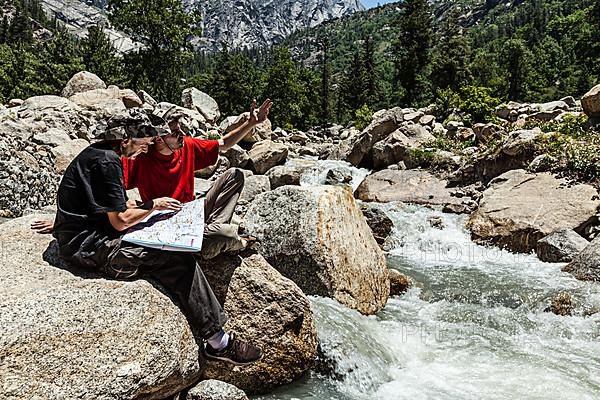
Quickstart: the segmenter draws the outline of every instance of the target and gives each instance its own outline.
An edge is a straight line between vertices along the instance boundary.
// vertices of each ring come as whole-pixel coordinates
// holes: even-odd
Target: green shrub
[[[373,113],[369,107],[365,104],[355,111],[354,125],[357,129],[361,131],[369,125],[372,119]]]
[[[470,86],[464,86],[460,88],[459,97],[460,99],[457,108],[464,112],[468,113],[471,117],[473,123],[478,122],[488,122],[493,120],[493,110],[502,102],[498,98],[491,96],[492,89],[486,87]]]
[[[479,122],[489,122],[494,120],[493,110],[502,102],[498,98],[491,96],[492,89],[486,87],[472,86],[462,86],[458,93],[449,88],[445,89],[438,89],[436,92],[435,106],[439,116],[446,120],[452,113],[455,108],[466,115],[461,115],[461,121],[468,125]]]

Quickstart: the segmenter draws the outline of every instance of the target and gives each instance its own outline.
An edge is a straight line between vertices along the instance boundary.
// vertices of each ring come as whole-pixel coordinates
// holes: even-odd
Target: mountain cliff
[[[254,0],[184,0],[183,4],[188,11],[197,10],[201,12],[202,17],[203,38],[193,38],[193,42],[199,49],[218,50],[224,42],[231,48],[263,47],[280,42],[294,31],[315,26],[328,20],[349,15],[365,9],[359,0],[268,0],[264,1]],[[69,0],[41,0],[42,5],[49,15],[61,21],[77,36],[84,37],[89,26],[98,24],[108,26],[107,16],[104,10],[107,0],[89,0],[85,1]],[[123,51],[131,49],[133,45],[130,40],[118,32],[108,29],[107,32],[118,48]]]

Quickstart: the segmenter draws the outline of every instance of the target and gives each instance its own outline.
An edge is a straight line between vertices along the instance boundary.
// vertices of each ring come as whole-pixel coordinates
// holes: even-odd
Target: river
[[[396,204],[380,205],[393,221],[392,248],[387,257],[388,265],[411,277],[415,284],[405,295],[390,299],[385,309],[375,316],[364,316],[329,299],[311,297],[322,348],[328,358],[335,361],[336,378],[312,372],[303,379],[257,399],[538,399],[600,399],[600,313],[585,317],[593,309],[600,309],[600,284],[579,281],[560,270],[563,264],[543,263],[532,254],[514,254],[491,247],[475,245],[465,227],[466,216],[446,214],[420,206]],[[544,311],[553,295],[565,290],[573,295],[577,306],[575,317],[562,317]],[[427,218],[433,216],[441,218],[445,226],[442,230],[432,227]]]

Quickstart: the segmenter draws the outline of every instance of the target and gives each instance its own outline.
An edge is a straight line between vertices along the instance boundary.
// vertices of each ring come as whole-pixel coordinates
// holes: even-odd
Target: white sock
[[[207,340],[208,344],[214,349],[218,351],[222,350],[223,349],[228,345],[229,341],[229,334],[227,333],[222,329],[221,330],[213,335],[209,338]]]

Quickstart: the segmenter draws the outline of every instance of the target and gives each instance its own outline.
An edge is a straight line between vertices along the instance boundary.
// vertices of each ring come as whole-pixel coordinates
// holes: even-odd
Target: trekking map
[[[124,241],[137,244],[148,247],[171,251],[178,251],[197,252],[201,251],[204,226],[204,199],[198,199],[191,202],[184,204],[182,209],[178,212],[168,211],[155,211],[139,223],[129,229],[123,237]]]

